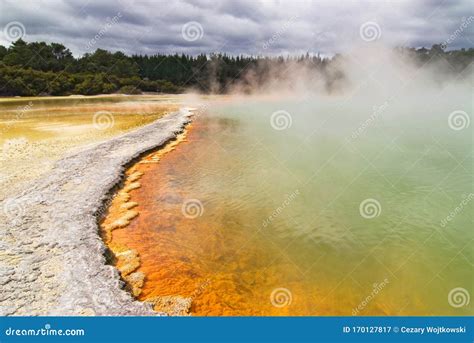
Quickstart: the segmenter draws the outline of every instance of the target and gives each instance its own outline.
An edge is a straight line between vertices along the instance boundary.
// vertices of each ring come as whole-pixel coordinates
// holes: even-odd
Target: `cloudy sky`
[[[281,54],[320,53],[328,55],[349,50],[359,44],[372,44],[376,42],[393,46],[398,45],[418,47],[446,42],[449,49],[464,47],[474,47],[474,8],[472,0],[350,1],[269,0],[261,1],[230,0],[226,1],[208,0],[173,0],[161,1],[139,0],[50,0],[33,0],[29,1],[9,0],[0,0],[0,44],[7,46],[20,35],[27,41],[61,42],[70,48],[76,56],[100,48],[129,53],[207,53],[219,51],[235,54]]]

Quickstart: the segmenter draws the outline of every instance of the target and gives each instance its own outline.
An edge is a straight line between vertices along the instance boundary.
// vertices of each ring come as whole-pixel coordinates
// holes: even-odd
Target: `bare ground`
[[[98,218],[103,214],[104,208],[113,188],[120,182],[127,164],[144,153],[163,144],[177,135],[189,120],[189,111],[183,110],[168,115],[137,130],[93,146],[58,161],[50,172],[19,190],[13,190],[11,195],[0,202],[0,315],[156,315],[149,304],[138,302],[126,291],[116,269],[107,263],[105,256],[106,248],[98,233]]]

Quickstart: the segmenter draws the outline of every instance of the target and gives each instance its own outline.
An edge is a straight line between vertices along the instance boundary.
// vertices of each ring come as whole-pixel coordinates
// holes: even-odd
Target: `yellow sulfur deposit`
[[[140,266],[140,258],[136,250],[130,249],[126,246],[122,244],[116,244],[113,239],[113,230],[126,229],[130,222],[140,214],[135,208],[139,205],[138,202],[131,201],[133,191],[141,187],[139,180],[145,174],[141,171],[138,171],[134,165],[129,170],[127,170],[123,188],[113,197],[109,210],[109,214],[102,222],[100,226],[102,237],[116,258],[116,266],[132,295],[137,297],[141,294],[145,279],[145,274],[138,270]],[[181,299],[170,298],[164,299],[158,297],[152,302],[156,303],[155,308],[159,311],[167,311],[181,315],[188,313],[190,306],[190,300],[185,298]],[[145,156],[139,163],[157,163],[163,155],[174,150],[179,143],[185,141],[186,133],[185,129],[181,134],[177,135],[176,139],[168,143],[161,149]]]

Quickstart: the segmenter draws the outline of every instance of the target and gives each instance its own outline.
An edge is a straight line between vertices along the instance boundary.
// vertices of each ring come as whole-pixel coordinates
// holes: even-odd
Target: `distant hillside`
[[[323,58],[318,55],[308,55],[293,57],[265,57],[231,56],[224,54],[217,54],[192,56],[186,55],[138,55],[128,56],[120,52],[113,53],[100,49],[91,54],[86,54],[79,58],[74,58],[70,50],[61,44],[55,43],[36,42],[28,43],[20,39],[15,42],[8,48],[0,46],[0,96],[66,95],[75,94],[89,95],[120,92],[130,94],[149,92],[178,93],[187,88],[192,87],[205,93],[224,93],[238,82],[245,82],[243,76],[252,70],[259,70],[253,81],[258,84],[266,81],[270,70],[278,69],[283,71],[288,65],[301,64],[325,73],[329,73],[329,67],[342,56],[338,54],[332,58]],[[461,72],[474,60],[474,48],[451,51],[444,51],[441,45],[435,45],[430,49],[400,48],[396,50],[400,53],[413,58],[420,65],[431,62],[442,57],[452,66],[453,71]],[[327,90],[331,90],[332,84],[328,81]],[[331,75],[329,80],[333,79],[334,70]],[[337,77],[343,78],[344,74]]]

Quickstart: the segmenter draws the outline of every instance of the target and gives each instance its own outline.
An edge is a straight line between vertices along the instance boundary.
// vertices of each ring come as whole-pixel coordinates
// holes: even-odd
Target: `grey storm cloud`
[[[0,0],[0,45],[10,45],[7,29],[9,23],[18,22],[24,27],[24,40],[32,41],[60,42],[69,47],[76,56],[101,48],[128,53],[185,53],[192,54],[216,52],[225,52],[233,54],[260,54],[267,55],[313,53],[332,54],[346,51],[359,44],[369,44],[372,39],[363,39],[361,31],[368,23],[376,40],[390,46],[405,46],[420,47],[449,41],[448,49],[474,47],[474,13],[471,1],[365,1],[296,1],[272,0],[262,1],[230,0],[226,1],[186,0],[151,1],[139,0],[100,1],[74,0],[37,0],[30,1]]]

